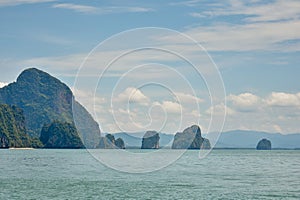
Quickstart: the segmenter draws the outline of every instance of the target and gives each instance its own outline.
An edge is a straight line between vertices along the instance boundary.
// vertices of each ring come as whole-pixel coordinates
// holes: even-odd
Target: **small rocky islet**
[[[263,138],[265,139],[260,140],[257,145],[256,148],[258,150],[271,150],[272,148],[271,141],[267,139]]]

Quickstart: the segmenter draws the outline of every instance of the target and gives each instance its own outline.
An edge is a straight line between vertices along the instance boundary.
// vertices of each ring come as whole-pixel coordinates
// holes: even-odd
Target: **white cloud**
[[[299,127],[298,123],[300,119],[300,93],[292,93],[276,92],[272,92],[271,94],[264,96],[260,96],[250,93],[243,93],[235,95],[232,94],[227,97],[228,100],[226,121],[224,130],[234,130],[238,129],[249,130],[254,130],[270,132],[291,133],[295,132],[299,132]],[[221,112],[224,107],[220,106]],[[207,115],[211,110],[210,108],[207,112]]]
[[[295,45],[287,43],[287,41],[299,40],[300,38],[299,34],[300,30],[300,20],[294,20],[292,21],[266,22],[259,23],[237,24],[239,25],[227,24],[219,24],[207,26],[202,26],[189,29],[184,33],[193,38],[205,47],[209,51],[245,51],[264,50],[289,51],[293,51],[300,50],[300,45],[295,46]],[[167,38],[170,43],[180,44],[180,39],[176,36]],[[187,44],[185,48],[190,48]]]
[[[277,106],[288,107],[288,106],[292,107],[296,106],[300,106],[300,93],[294,94],[290,93],[278,92],[272,92],[266,99],[265,101],[268,106]]]
[[[244,112],[250,112],[257,111],[258,107],[259,109],[260,102],[260,98],[257,96],[251,93],[241,93],[243,94],[236,95],[232,95],[232,94],[227,97],[227,99],[232,105],[236,110]]]
[[[171,101],[164,101],[159,105],[164,109],[165,109],[167,113],[181,113],[182,111],[182,107],[179,103]]]
[[[220,104],[214,105],[209,107],[205,112],[205,114],[210,115],[220,116],[224,116],[225,114],[228,115],[234,115],[236,113],[233,109],[222,103]]]
[[[300,15],[300,2],[296,0],[279,0],[271,2],[257,4],[257,2],[253,2],[239,1],[240,0],[234,1],[231,0],[221,6],[219,4],[215,6],[210,5],[209,11],[205,11],[197,13],[190,13],[191,16],[196,17],[219,16],[240,15],[244,15],[246,21],[251,22],[264,22],[271,21],[288,20],[292,20],[299,19]]]
[[[0,7],[3,6],[12,6],[24,4],[29,4],[42,3],[53,2],[57,0],[0,0]]]
[[[8,85],[8,83],[0,82],[0,88],[2,88],[7,85]]]
[[[173,2],[168,5],[177,6],[183,6],[181,5],[186,6],[193,7],[197,6],[200,1],[201,3],[201,0],[188,0],[190,1],[185,1]]]
[[[119,94],[118,95],[116,99],[113,100],[119,102],[137,103],[143,105],[148,105],[149,101],[149,98],[142,93],[141,90],[138,89],[133,87],[127,87],[126,90]]]
[[[195,104],[204,102],[204,99],[202,99],[193,95],[184,93],[176,92],[174,94],[178,100],[181,104],[188,103],[193,103]]]
[[[59,8],[72,10],[77,12],[86,13],[95,13],[97,12],[97,8],[92,6],[83,5],[68,3],[62,3],[58,4],[55,4],[51,7],[55,8]]]
[[[185,33],[189,35],[201,43],[207,50],[216,51],[242,51],[265,50],[288,51],[295,51],[300,50],[300,45],[288,41],[296,41],[300,40],[299,31],[300,33],[300,1],[296,0],[280,0],[269,2],[244,1],[240,0],[228,0],[221,3],[207,3],[199,1],[187,1],[181,4],[188,6],[193,5],[196,9],[205,6],[206,10],[199,12],[193,12],[188,14],[191,16],[201,18],[209,18],[221,16],[230,16],[239,15],[239,18],[245,22],[243,23],[214,23],[204,26],[195,26],[192,28],[188,28]],[[175,37],[171,40],[175,43],[179,39]]]
[[[146,12],[150,12],[154,11],[154,10],[150,8],[138,7],[120,7],[116,6],[106,7],[99,7],[84,5],[68,3],[57,3],[59,4],[55,4],[51,7],[56,8],[58,8],[72,10],[76,12],[91,14],[101,14],[120,13],[135,13]]]

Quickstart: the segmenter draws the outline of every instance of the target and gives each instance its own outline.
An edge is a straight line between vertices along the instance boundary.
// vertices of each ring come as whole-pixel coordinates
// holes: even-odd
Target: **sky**
[[[300,68],[300,1],[296,0],[238,0],[142,1],[117,0],[105,1],[87,0],[79,1],[40,0],[0,0],[0,88],[15,80],[21,71],[30,67],[36,67],[57,77],[71,87],[76,97],[90,112],[99,123],[102,132],[132,132],[148,130],[155,130],[174,134],[193,124],[199,124],[203,132],[237,130],[255,130],[287,134],[300,132],[299,124],[300,118],[300,86],[299,82]]]

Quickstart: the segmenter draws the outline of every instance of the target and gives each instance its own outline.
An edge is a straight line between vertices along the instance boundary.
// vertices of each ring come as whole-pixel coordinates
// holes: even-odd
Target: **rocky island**
[[[10,113],[5,123],[11,120],[11,134],[4,130],[0,132],[1,136],[2,146],[6,147],[8,142],[11,146],[30,147],[34,146],[38,147],[42,144],[39,140],[43,127],[58,121],[63,124],[67,123],[75,126],[75,120],[76,122],[76,131],[69,128],[70,132],[65,132],[55,133],[61,136],[66,134],[76,141],[79,138],[75,135],[79,134],[86,148],[94,148],[99,144],[100,136],[100,131],[99,126],[97,123],[88,112],[80,103],[76,101],[74,96],[70,88],[59,80],[45,72],[42,71],[35,68],[31,68],[23,71],[18,77],[16,81],[0,89],[0,103],[12,106],[10,110],[5,111],[6,114]],[[11,138],[23,138],[22,145],[19,141]],[[21,116],[20,111],[25,116],[21,117]],[[50,143],[46,142],[46,147]],[[59,125],[60,128],[65,127]],[[29,140],[25,139],[29,136]],[[7,106],[5,108],[9,109]]]
[[[209,140],[202,137],[201,134],[201,130],[199,126],[198,125],[194,125],[190,127],[185,129],[183,132],[180,132],[176,133],[172,146],[172,149],[211,149]]]
[[[104,137],[101,137],[100,140],[99,145],[98,143],[97,148],[104,149],[117,149],[115,148],[121,149],[125,149],[125,145],[124,141],[120,138],[119,137],[116,141],[115,138],[112,134],[108,134]]]
[[[272,146],[271,145],[271,141],[267,139],[263,139],[259,141],[256,147],[257,150],[271,150]]]
[[[158,133],[155,131],[147,131],[143,137],[142,140],[142,144],[141,149],[158,149],[159,147],[159,140],[160,138],[159,133]]]

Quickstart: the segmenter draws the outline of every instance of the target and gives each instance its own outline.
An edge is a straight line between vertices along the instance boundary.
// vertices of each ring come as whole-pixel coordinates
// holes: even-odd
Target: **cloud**
[[[76,12],[84,13],[89,14],[102,14],[121,13],[133,13],[150,12],[154,11],[154,10],[150,8],[138,7],[121,7],[117,6],[105,7],[99,7],[84,5],[68,3],[57,3],[59,4],[55,4],[51,7],[56,8],[58,8],[72,10]]]
[[[232,107],[239,111],[244,112],[253,112],[258,110],[260,103],[260,98],[257,96],[251,93],[241,93],[243,94],[236,95],[232,95],[232,94],[227,97],[227,100],[231,103]]]
[[[249,130],[255,130],[271,132],[291,133],[295,132],[299,132],[298,123],[300,119],[300,93],[273,92],[267,95],[261,96],[251,93],[243,93],[235,95],[231,94],[227,97],[228,101],[227,108],[227,114],[225,126],[225,130],[234,130],[238,129]],[[212,110],[208,110],[206,114],[207,114]],[[219,106],[217,104],[216,108]]]
[[[292,94],[293,93],[276,92],[272,92],[266,99],[265,101],[268,106],[272,106],[287,107],[295,107],[300,106],[300,93]]]
[[[53,2],[57,0],[1,0],[0,3],[0,7],[3,6],[14,6],[24,4],[31,4],[42,3]]]
[[[97,8],[92,6],[83,5],[67,3],[62,3],[58,4],[55,4],[51,7],[55,8],[59,8],[72,10],[77,12],[86,13],[95,13],[97,12]]]
[[[115,100],[114,98],[114,101],[121,102],[135,103],[143,105],[148,105],[149,101],[150,101],[149,98],[142,93],[141,90],[138,89],[133,87],[127,87],[126,90],[119,94]]]
[[[174,92],[174,94],[178,100],[181,104],[188,103],[200,103],[204,102],[204,99],[202,99],[193,95],[184,93],[176,92]]]
[[[269,108],[274,109],[272,108],[281,107],[289,107],[293,110],[295,106],[300,108],[300,93],[294,93],[276,92],[272,92],[272,93],[268,95],[265,97],[260,97],[254,94],[250,93],[243,93],[236,95],[231,94],[227,97],[228,103],[230,107],[237,111],[244,112],[258,112],[260,108],[261,109],[265,111]]]
[[[203,26],[195,26],[186,29],[185,33],[201,43],[208,51],[254,51],[258,50],[277,51],[300,51],[300,45],[295,42],[300,41],[299,31],[300,33],[300,1],[294,0],[280,0],[268,2],[254,1],[229,0],[222,3],[209,3],[195,0],[197,1],[185,1],[180,5],[192,6],[196,9],[203,10],[203,6],[207,8],[202,11],[189,13],[190,16],[203,19],[209,18],[210,21],[215,17],[220,17],[225,16],[234,17],[242,21],[236,23],[231,21],[228,23],[225,22],[213,23]],[[175,37],[171,40],[175,43],[179,39]]]
[[[179,104],[179,103],[171,101],[162,101],[162,103],[156,102],[153,103],[154,106],[159,106],[167,112],[165,113],[182,113],[182,105]]]
[[[234,115],[236,113],[233,109],[222,103],[221,104],[217,104],[209,107],[205,112],[206,115],[211,115],[222,116],[226,113],[227,117],[229,115]]]
[[[190,16],[197,17],[205,17],[210,16],[208,17],[221,16],[242,15],[244,20],[250,22],[265,22],[287,20],[292,20],[299,19],[300,15],[300,2],[296,0],[279,0],[271,2],[264,3],[250,2],[242,1],[236,0],[238,1],[229,1],[221,6],[218,4],[214,6],[211,4],[208,11],[190,13]]]
[[[215,24],[207,26],[202,26],[191,28],[184,32],[186,34],[193,38],[201,44],[209,51],[235,51],[239,52],[250,51],[262,50],[271,51],[284,51],[282,52],[300,50],[300,45],[296,46],[287,41],[296,41],[300,39],[299,33],[300,31],[300,20],[294,20],[292,21],[266,22],[258,23],[251,23],[232,25],[234,24]],[[167,38],[170,42],[179,45],[181,40],[176,36]],[[189,48],[188,44],[184,48]]]
[[[2,88],[6,86],[7,84],[8,86],[8,83],[0,82],[0,88]]]
[[[182,6],[182,5],[184,6],[193,7],[197,6],[200,1],[201,3],[201,0],[188,0],[190,1],[185,1],[173,2],[168,5],[175,6]]]

